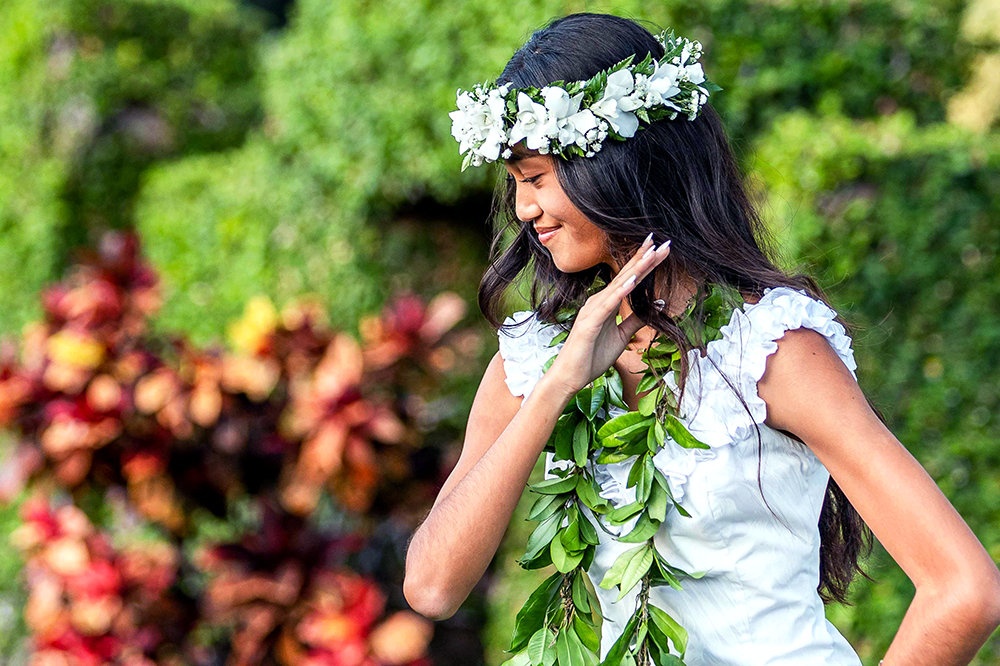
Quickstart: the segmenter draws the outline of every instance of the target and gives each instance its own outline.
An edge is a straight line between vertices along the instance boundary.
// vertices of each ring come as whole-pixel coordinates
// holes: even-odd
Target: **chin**
[[[553,262],[557,269],[564,273],[574,273],[583,271],[591,268],[599,263],[598,261],[589,261],[584,258],[578,257],[573,257],[567,258],[561,257],[559,253],[550,252]]]

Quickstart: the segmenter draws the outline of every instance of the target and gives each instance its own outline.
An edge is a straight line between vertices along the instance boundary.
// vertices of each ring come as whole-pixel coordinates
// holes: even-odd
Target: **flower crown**
[[[639,128],[639,119],[647,123],[684,113],[693,121],[711,93],[722,89],[706,79],[699,62],[703,45],[665,30],[655,37],[664,47],[665,55],[657,61],[650,54],[633,66],[634,55],[586,80],[572,82],[556,81],[542,88],[513,88],[511,82],[498,87],[493,80],[475,85],[472,91],[457,90],[457,110],[449,113],[452,120],[452,135],[460,144],[460,154],[465,154],[461,170],[512,156],[511,146],[523,139],[527,148],[546,154],[551,153],[567,159],[573,154],[590,157],[597,153],[608,136],[620,141],[632,137]]]

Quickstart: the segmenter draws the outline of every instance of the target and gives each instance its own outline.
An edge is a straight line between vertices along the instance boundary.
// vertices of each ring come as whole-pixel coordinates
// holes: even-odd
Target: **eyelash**
[[[530,184],[536,181],[540,176],[540,175],[528,178],[527,178],[519,182],[527,183],[525,184]],[[508,174],[507,178],[508,182],[514,181],[515,179],[513,176]]]

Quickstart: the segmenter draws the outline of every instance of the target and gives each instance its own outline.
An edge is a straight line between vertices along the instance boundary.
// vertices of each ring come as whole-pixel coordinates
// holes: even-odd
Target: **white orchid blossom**
[[[655,38],[664,46],[664,56],[658,60],[648,56],[640,63],[632,63],[631,58],[618,64],[610,72],[585,80],[512,90],[512,84],[477,84],[471,92],[457,90],[457,110],[449,114],[452,120],[451,134],[460,144],[459,153],[466,155],[462,167],[511,158],[513,145],[523,140],[527,148],[543,154],[557,154],[565,158],[574,153],[590,157],[599,152],[609,135],[619,140],[630,138],[640,129],[639,120],[649,122],[683,113],[693,120],[711,92],[721,88],[706,80],[699,60],[702,50],[701,44],[664,31]]]
[[[524,138],[528,149],[539,150],[545,143],[547,148],[548,139],[545,133],[548,117],[548,113],[545,106],[536,102],[523,92],[519,92],[517,99],[518,110],[515,122],[510,132],[509,143],[514,144]]]
[[[639,107],[633,105],[633,100],[621,101],[634,90],[634,81],[632,72],[626,68],[614,72],[608,75],[603,97],[590,107],[593,113],[607,120],[611,125],[615,132],[624,137],[628,138],[633,136],[638,127],[638,119],[631,110]]]
[[[696,64],[685,67],[685,79],[695,84],[703,83],[705,79],[701,63]]]
[[[649,96],[654,104],[665,104],[665,101],[681,92],[681,90],[676,84],[679,71],[678,67],[669,63],[665,64],[661,64],[657,63],[655,72],[649,79]],[[669,105],[677,108],[674,104]]]

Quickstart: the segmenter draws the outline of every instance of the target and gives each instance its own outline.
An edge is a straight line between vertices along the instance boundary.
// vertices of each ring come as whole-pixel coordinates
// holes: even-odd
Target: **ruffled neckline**
[[[733,310],[729,322],[720,328],[721,337],[707,343],[704,357],[697,348],[688,350],[689,372],[680,411],[681,419],[692,434],[711,448],[705,449],[688,449],[675,445],[664,446],[653,458],[654,465],[665,474],[675,499],[682,503],[688,479],[700,462],[714,459],[722,447],[735,445],[749,438],[766,418],[766,405],[757,392],[757,383],[765,372],[767,356],[777,350],[776,340],[788,330],[804,326],[816,330],[826,337],[856,379],[856,366],[850,338],[831,307],[802,290],[782,286],[765,288],[757,303],[746,302]],[[531,318],[523,345],[513,343],[504,335],[499,336],[508,386],[527,395],[541,376],[544,363],[561,349],[563,343],[547,346],[558,332],[556,325],[539,322],[532,311],[520,311],[506,321],[516,322]],[[627,487],[627,479],[634,457],[616,463],[596,464],[591,458],[591,471],[601,488],[600,495],[616,506],[632,503],[636,489]],[[620,534],[632,527],[627,523],[620,526],[606,525],[609,531]],[[666,386],[676,391],[675,372],[665,375]],[[746,402],[749,413],[727,382],[727,376]],[[611,418],[627,412],[623,409],[611,406]]]
[[[757,383],[764,374],[767,356],[777,350],[776,340],[788,330],[804,326],[816,330],[826,337],[856,379],[856,365],[850,339],[833,309],[804,291],[785,287],[768,287],[756,303],[745,302],[741,308],[734,308],[728,323],[720,328],[721,337],[707,343],[704,357],[697,348],[688,351],[689,373],[680,412],[681,418],[691,433],[711,448],[707,449],[690,449],[668,444],[653,456],[654,465],[665,474],[675,499],[682,503],[688,480],[699,463],[716,458],[720,448],[741,443],[755,434],[757,426],[765,427],[766,405],[757,393]],[[627,488],[627,479],[634,457],[619,462],[593,466],[593,472],[601,487],[600,495],[617,507],[635,501],[635,488]],[[747,404],[749,415],[719,370],[733,382]],[[612,533],[621,534],[632,528],[630,522],[620,526],[606,525]],[[674,371],[665,376],[665,383],[673,390],[677,389]],[[612,406],[610,417],[625,414],[626,410]]]

